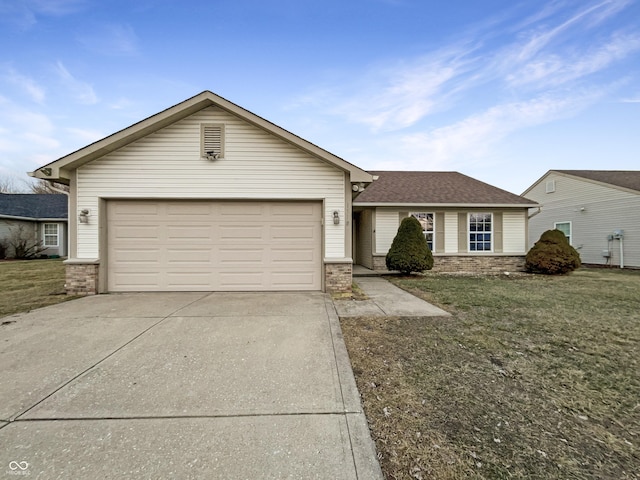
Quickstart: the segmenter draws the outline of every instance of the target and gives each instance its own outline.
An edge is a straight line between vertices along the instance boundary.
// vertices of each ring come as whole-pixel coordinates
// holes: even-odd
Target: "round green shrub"
[[[525,263],[525,268],[528,272],[546,274],[551,275],[564,274],[568,273],[580,267],[581,263],[580,257],[577,251],[569,243],[564,233],[556,229],[544,232],[539,239],[529,251],[526,256]]]
[[[433,268],[433,257],[429,248],[420,223],[415,217],[411,216],[403,219],[399,227],[398,231],[386,256],[386,265],[389,270],[397,270],[405,274],[409,274],[412,272],[421,272]]]

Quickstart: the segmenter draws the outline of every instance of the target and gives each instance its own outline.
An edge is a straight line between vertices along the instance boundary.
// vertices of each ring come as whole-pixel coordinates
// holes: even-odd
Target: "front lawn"
[[[61,302],[74,297],[66,297],[64,286],[65,281],[64,266],[61,259],[53,260],[0,261],[0,317],[30,310]]]
[[[360,318],[340,320],[367,416],[387,479],[552,479],[640,479],[640,272],[582,269],[566,277],[533,276],[469,277],[430,274],[423,277],[397,278],[393,282],[454,314],[448,318]]]

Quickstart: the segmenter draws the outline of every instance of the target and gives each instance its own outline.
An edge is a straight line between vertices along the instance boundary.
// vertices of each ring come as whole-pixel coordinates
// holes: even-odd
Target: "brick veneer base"
[[[431,271],[445,273],[486,273],[517,272],[524,271],[525,256],[517,256],[496,255],[488,256],[444,255],[434,255],[434,267]],[[374,256],[374,270],[386,270],[385,256]]]
[[[325,263],[325,288],[328,293],[339,292],[351,292],[352,286],[352,263]]]
[[[66,280],[65,288],[68,295],[95,295],[98,291],[98,279],[99,265],[94,263],[88,264],[82,264],[74,263],[72,264],[66,264],[65,280]]]

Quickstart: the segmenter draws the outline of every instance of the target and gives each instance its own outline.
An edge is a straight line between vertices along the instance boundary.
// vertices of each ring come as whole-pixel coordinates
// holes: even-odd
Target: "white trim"
[[[414,214],[431,215],[432,217],[432,230],[423,230],[424,235],[426,240],[427,233],[431,233],[432,236],[430,249],[432,252],[435,251],[436,245],[436,216],[435,212],[425,211],[410,211],[408,216],[414,216]],[[418,219],[420,221],[419,217],[413,217]],[[429,241],[427,238],[427,244]],[[422,221],[421,224],[422,226]]]
[[[560,224],[569,224],[569,231],[568,240],[570,245],[573,245],[572,241],[573,237],[572,221],[560,221],[558,222],[554,222],[554,229],[555,229],[562,231],[556,227]],[[566,233],[564,232],[567,237]]]
[[[494,245],[495,241],[494,236],[494,216],[493,212],[467,212],[467,242],[468,252],[473,254],[494,253]],[[489,233],[490,235],[490,250],[471,250],[471,240],[470,238],[472,233],[477,233],[479,232],[472,232],[470,226],[471,215],[490,215],[491,229],[489,232],[484,231],[479,233]],[[476,245],[478,242],[476,239]],[[487,243],[483,241],[482,243]]]
[[[440,203],[393,203],[371,202],[358,202],[354,201],[353,206],[356,207],[386,207],[390,208],[401,207],[418,209],[421,208],[429,208],[431,211],[435,208],[472,208],[476,209],[499,208],[513,208],[517,209],[528,208],[534,208],[541,205],[535,202],[519,204],[477,204],[444,203],[438,204]]]
[[[47,222],[42,224],[42,230],[43,246],[49,248],[56,248],[60,246],[60,224],[58,223]],[[55,230],[56,230],[55,234],[46,232],[46,227],[51,225],[55,226]],[[55,244],[47,244],[47,237],[55,237]]]

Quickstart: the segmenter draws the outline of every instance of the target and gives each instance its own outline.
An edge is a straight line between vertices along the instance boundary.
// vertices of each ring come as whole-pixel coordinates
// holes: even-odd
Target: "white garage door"
[[[195,201],[126,201],[107,202],[108,248],[108,291],[260,291],[283,290],[321,290],[321,217],[322,208],[319,202],[243,202]]]

